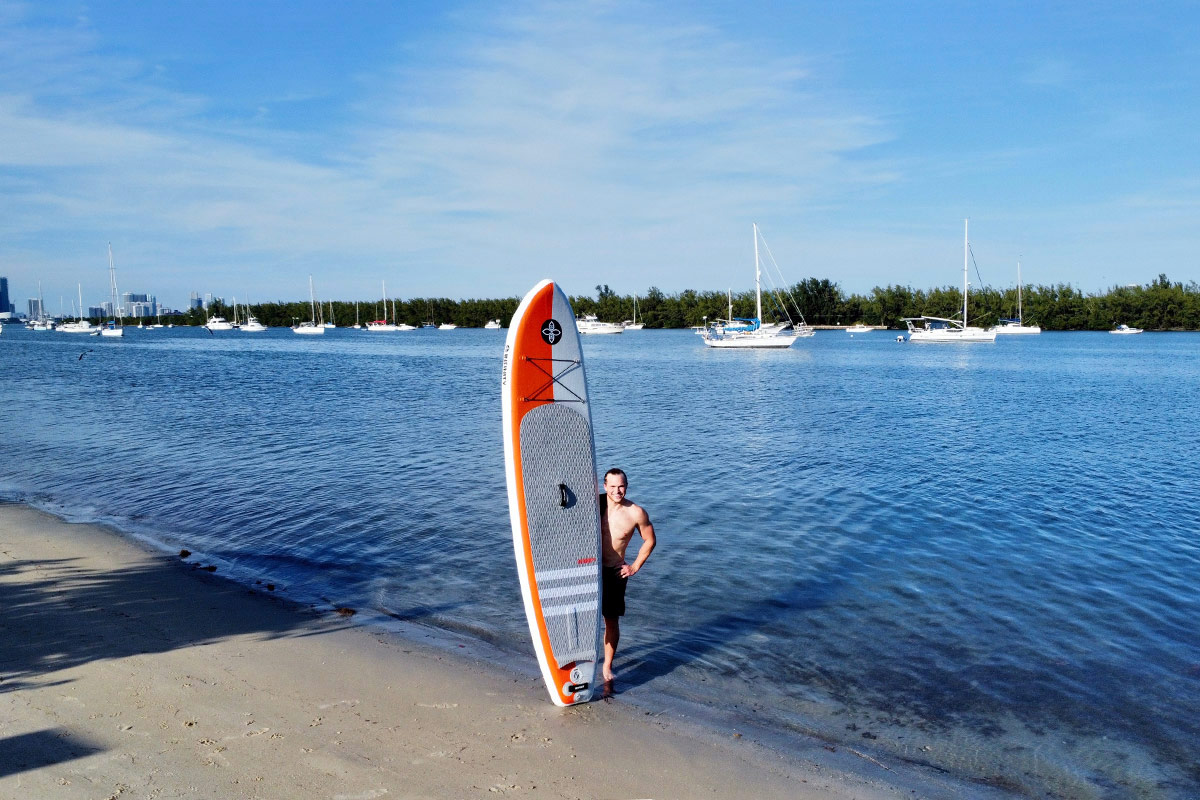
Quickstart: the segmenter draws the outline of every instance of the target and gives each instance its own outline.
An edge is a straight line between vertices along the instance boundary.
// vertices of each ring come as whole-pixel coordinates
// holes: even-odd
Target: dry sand
[[[471,655],[470,646],[456,652],[386,633],[349,616],[305,608],[213,575],[182,559],[158,554],[98,526],[67,523],[23,506],[0,504],[0,798],[443,798],[842,798],[959,797],[960,791],[935,776],[906,774],[812,744],[813,759],[785,759],[750,741],[701,733],[681,720],[649,715],[619,699],[566,710],[552,706],[538,680],[510,673]]]

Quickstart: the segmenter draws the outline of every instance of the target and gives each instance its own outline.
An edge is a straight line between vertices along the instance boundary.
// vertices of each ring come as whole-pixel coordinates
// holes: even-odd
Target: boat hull
[[[918,343],[983,343],[994,342],[996,334],[992,331],[977,330],[973,331],[964,331],[960,332],[935,330],[935,331],[916,330],[911,332],[908,341]]]
[[[722,349],[786,349],[791,347],[796,340],[796,336],[773,335],[769,336],[756,336],[752,334],[714,335],[705,336],[703,340],[707,347]]]

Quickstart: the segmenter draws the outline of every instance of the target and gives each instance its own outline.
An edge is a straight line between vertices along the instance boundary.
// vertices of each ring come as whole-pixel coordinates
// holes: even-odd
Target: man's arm
[[[656,540],[653,527],[646,512],[641,507],[637,507],[635,518],[636,527],[642,539],[642,543],[639,549],[637,557],[632,565],[624,565],[621,570],[622,577],[629,577],[638,572],[650,556],[656,545]]]

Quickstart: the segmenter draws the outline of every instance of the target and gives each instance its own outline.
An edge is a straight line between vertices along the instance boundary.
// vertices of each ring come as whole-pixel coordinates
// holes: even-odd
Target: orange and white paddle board
[[[602,653],[600,522],[592,424],[580,338],[569,299],[556,283],[544,279],[526,295],[512,319],[505,344],[502,373],[503,432],[510,517],[518,573],[527,621],[540,669],[552,700],[560,707],[586,702],[594,695],[596,665]]]

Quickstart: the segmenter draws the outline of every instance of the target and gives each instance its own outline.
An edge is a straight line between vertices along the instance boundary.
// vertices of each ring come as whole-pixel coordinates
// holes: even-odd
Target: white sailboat
[[[107,326],[101,326],[100,335],[104,337],[123,337],[124,332],[123,321],[123,315],[118,304],[118,294],[111,243],[108,243],[108,255],[110,279],[110,292],[113,315]]]
[[[963,303],[962,320],[925,316],[904,319],[909,331],[908,341],[923,343],[961,343],[994,342],[996,332],[968,325],[968,267],[969,253],[968,220],[964,220]]]
[[[638,310],[638,299],[636,295],[634,297],[634,311],[632,320],[628,320],[623,323],[623,327],[627,330],[640,330],[644,329],[644,322],[637,322]]]
[[[324,328],[328,329],[337,328],[336,324],[334,320],[334,312],[333,305],[332,301],[329,302],[330,312],[330,321],[324,322],[323,325]]]
[[[1023,320],[1022,297],[1022,287],[1020,267],[1019,260],[1017,264],[1018,314],[1016,319],[1000,319],[999,324],[989,329],[998,334],[1039,334],[1043,331],[1038,325],[1025,325]]]
[[[42,284],[39,280],[38,307],[38,315],[27,327],[32,330],[45,332],[54,330],[55,326],[52,320],[46,316],[42,296]]]
[[[312,317],[311,321],[300,322],[292,328],[294,333],[304,335],[323,335],[326,329],[318,323],[314,291],[311,274],[309,278],[310,290],[310,306],[312,313]]]
[[[90,322],[82,317],[82,303],[81,284],[77,284],[77,288],[79,295],[79,318],[75,321],[67,322],[57,327],[60,332],[74,333],[85,333],[90,334],[96,329]]]
[[[381,280],[383,311],[383,319],[368,322],[366,326],[367,330],[379,332],[392,332],[397,330],[397,326],[392,322],[388,322],[388,301],[386,293],[386,282]]]
[[[350,328],[358,330],[362,328],[362,327],[359,321],[359,304],[357,300],[355,303],[356,317],[355,324]]]
[[[800,336],[812,336],[813,330],[802,320],[798,327],[790,318],[784,323],[763,324],[761,288],[762,269],[759,248],[759,232],[756,222],[753,226],[755,261],[756,315],[753,319],[732,317],[731,291],[729,318],[706,326],[701,335],[706,346],[714,348],[729,349],[789,349]]]

